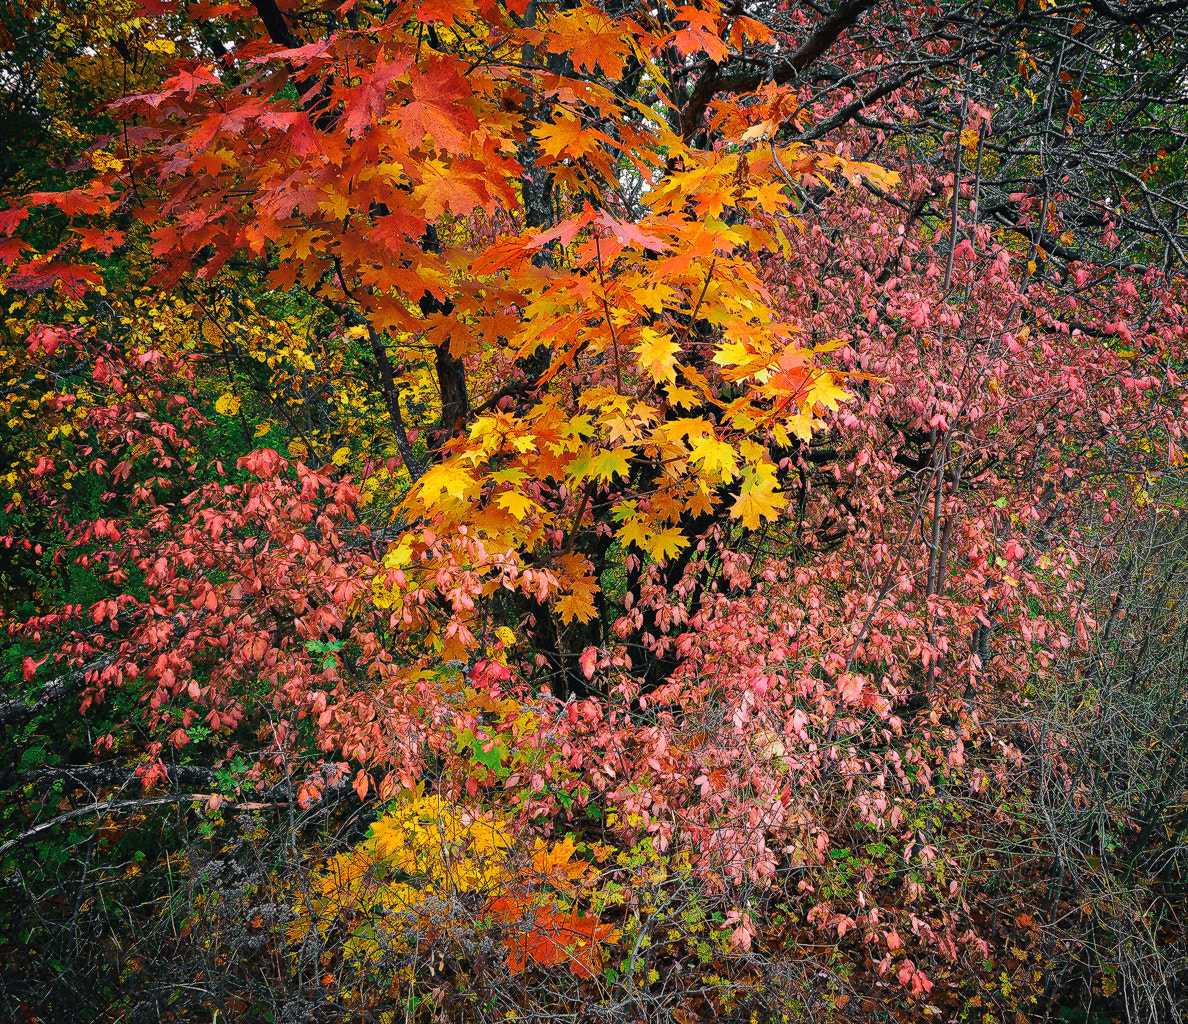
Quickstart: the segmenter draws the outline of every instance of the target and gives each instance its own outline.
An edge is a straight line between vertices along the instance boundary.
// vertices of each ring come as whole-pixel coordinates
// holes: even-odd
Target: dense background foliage
[[[1188,4],[1047,0],[633,3],[628,0],[0,0],[0,652],[0,1013],[13,1020],[526,1021],[1180,1021],[1188,1012],[1188,523],[1185,512]]]

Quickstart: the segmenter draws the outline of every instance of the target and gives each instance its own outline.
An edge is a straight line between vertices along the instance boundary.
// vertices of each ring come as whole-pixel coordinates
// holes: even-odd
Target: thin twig
[[[83,807],[73,809],[27,830],[0,846],[0,856],[17,845],[70,820],[87,816],[93,813],[97,815],[151,806],[199,801],[206,802],[216,798],[222,802],[221,806],[233,811],[254,811],[289,807],[294,801],[272,802],[233,802],[219,794],[205,793],[186,793],[132,800],[116,800],[102,801]]]

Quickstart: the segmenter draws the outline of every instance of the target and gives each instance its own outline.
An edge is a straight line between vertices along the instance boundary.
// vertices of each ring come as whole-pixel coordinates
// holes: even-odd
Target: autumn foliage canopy
[[[4,960],[39,963],[0,987],[0,1005],[20,1019],[522,1020],[705,1021],[1179,1019],[1188,975],[1183,872],[1188,865],[1184,469],[1188,418],[1183,4],[940,4],[575,0],[40,0],[0,7],[0,78],[14,113],[0,158],[0,421],[0,682]]]

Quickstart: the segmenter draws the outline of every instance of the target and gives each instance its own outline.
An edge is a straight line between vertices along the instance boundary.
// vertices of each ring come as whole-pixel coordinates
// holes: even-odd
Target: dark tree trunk
[[[441,398],[441,411],[435,446],[440,447],[463,432],[469,411],[465,369],[462,359],[451,354],[449,338],[435,346],[435,365]],[[428,317],[437,313],[447,316],[453,311],[454,305],[450,299],[439,300],[427,291],[418,302],[423,316]],[[422,240],[422,247],[426,252],[441,253],[441,246],[435,225],[429,225]]]

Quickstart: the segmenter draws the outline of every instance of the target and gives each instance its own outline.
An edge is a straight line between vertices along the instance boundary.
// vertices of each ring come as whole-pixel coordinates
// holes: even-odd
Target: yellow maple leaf
[[[789,204],[784,192],[785,184],[782,179],[775,179],[769,182],[753,186],[747,189],[745,193],[746,198],[761,205],[765,211],[771,213],[780,212]]]
[[[524,454],[537,451],[538,449],[537,439],[535,435],[530,433],[517,434],[509,434],[508,441],[519,453]]]
[[[792,431],[799,440],[806,442],[811,440],[813,432],[813,417],[807,414],[799,413],[787,417],[786,427]]]
[[[666,389],[666,394],[668,401],[671,405],[688,409],[694,409],[702,404],[702,399],[695,390],[671,383]]]
[[[645,326],[641,331],[640,343],[635,348],[638,364],[657,382],[676,383],[676,356],[680,351],[680,346],[673,338],[671,334],[662,333]]]
[[[502,483],[514,484],[525,480],[528,476],[527,472],[520,468],[512,466],[504,468],[488,474],[487,479],[497,484]]]
[[[518,521],[522,522],[531,511],[540,509],[539,505],[519,491],[512,489],[499,492],[495,499],[497,505],[506,510]]]
[[[633,544],[643,550],[647,550],[648,539],[649,535],[646,526],[640,518],[632,518],[625,521],[616,532],[616,536],[624,546]]]
[[[676,292],[673,288],[661,281],[652,281],[637,297],[644,307],[658,313],[662,311],[665,305],[675,298]]]
[[[693,461],[700,463],[703,471],[708,478],[714,481],[720,480],[728,482],[737,475],[737,460],[734,448],[729,444],[709,435],[692,438],[691,444]]]
[[[401,567],[410,563],[413,556],[413,549],[412,538],[406,534],[401,539],[398,544],[389,549],[382,560],[382,564],[387,567]]]
[[[458,500],[465,500],[476,484],[475,480],[463,470],[457,466],[445,463],[433,467],[424,474],[420,480],[421,496],[426,505],[436,504],[443,493]]]
[[[570,476],[577,481],[590,478],[595,478],[604,483],[609,482],[613,476],[617,474],[626,478],[629,472],[629,461],[625,450],[621,448],[608,450],[601,449],[576,460],[570,465]]]
[[[684,548],[688,546],[690,542],[676,527],[668,527],[651,536],[646,540],[645,547],[652,559],[660,560],[675,556]]]
[[[807,389],[805,407],[811,409],[817,402],[836,412],[840,404],[851,400],[854,396],[835,383],[831,374],[823,373],[817,375]]]
[[[755,345],[746,341],[723,341],[718,347],[712,359],[715,363],[725,368],[724,376],[732,380],[740,380],[759,373],[767,368],[770,361],[770,354],[755,350]]]
[[[749,467],[744,473],[744,482],[742,491],[731,507],[730,513],[732,518],[740,519],[747,529],[758,529],[763,519],[775,520],[783,508],[787,506],[787,499],[776,490],[776,482],[771,471]]]

